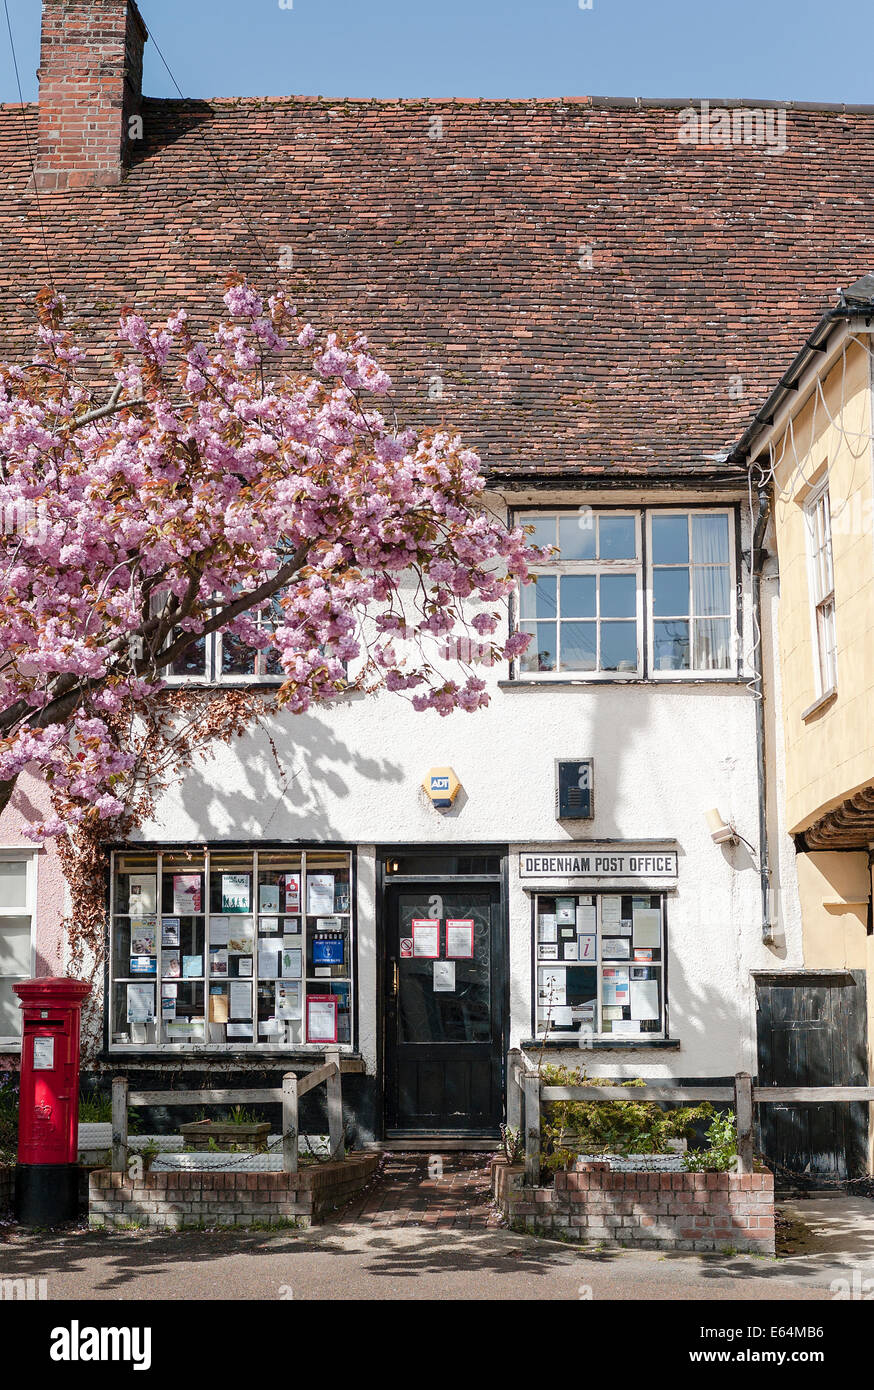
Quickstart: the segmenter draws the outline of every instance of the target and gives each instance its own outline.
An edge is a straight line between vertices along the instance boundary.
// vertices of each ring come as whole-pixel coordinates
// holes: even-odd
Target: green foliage
[[[713,1116],[712,1106],[707,1103],[664,1110],[654,1102],[635,1101],[630,1093],[628,1101],[611,1100],[584,1102],[565,1101],[552,1103],[544,1109],[541,1127],[541,1158],[544,1168],[561,1171],[570,1167],[579,1153],[660,1154],[669,1151],[668,1140],[688,1137],[694,1122]],[[617,1084],[611,1080],[588,1077],[583,1069],[574,1070],[563,1066],[544,1066],[542,1073],[543,1085],[577,1087]],[[646,1084],[639,1078],[619,1083],[631,1091]]]
[[[524,1138],[522,1130],[503,1124],[500,1126],[501,1140],[501,1150],[509,1165],[518,1164],[524,1156]]]
[[[735,1117],[731,1112],[715,1114],[705,1134],[709,1147],[705,1149],[690,1151],[683,1156],[684,1167],[689,1171],[702,1171],[721,1172],[732,1171],[737,1164],[737,1135]]]

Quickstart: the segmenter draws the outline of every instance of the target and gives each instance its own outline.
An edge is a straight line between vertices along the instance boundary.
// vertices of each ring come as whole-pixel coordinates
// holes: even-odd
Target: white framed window
[[[520,587],[517,626],[533,639],[514,668],[516,678],[597,680],[630,678],[673,679],[724,677],[737,674],[736,618],[737,588],[733,512],[730,508],[578,509],[574,512],[520,512],[514,523],[530,528],[532,544],[557,548],[552,561],[532,566],[535,584]]]
[[[20,1044],[21,1033],[19,999],[12,986],[22,980],[32,978],[34,971],[34,933],[36,890],[36,855],[25,850],[0,850],[0,1045]]]
[[[536,1037],[579,1037],[581,1047],[588,1038],[653,1040],[666,1037],[665,982],[665,895],[618,888],[589,894],[557,890],[536,893],[534,901],[534,1031]]]
[[[163,671],[163,676],[170,685],[191,684],[218,684],[281,683],[285,678],[277,649],[271,646],[259,650],[249,646],[233,633],[219,631],[194,640],[178,659]],[[276,594],[251,617],[259,628],[272,631],[285,620],[280,601],[280,594]],[[168,644],[182,634],[177,628],[168,639]],[[157,596],[153,601],[153,611],[157,611],[162,600]]]
[[[519,662],[520,674],[549,678],[582,675],[592,679],[620,676],[639,676],[642,672],[642,600],[640,514],[632,511],[596,512],[584,507],[575,513],[521,514],[517,523],[533,529],[532,544],[559,548],[554,562],[532,567],[536,583],[520,588],[518,628],[533,638]]]
[[[206,1049],[211,1052],[321,1050],[330,1042],[349,1047],[353,1038],[353,964],[355,951],[351,850],[323,847],[292,850],[193,846],[163,850],[132,849],[113,854],[110,932],[110,1051]]]
[[[730,674],[736,669],[734,548],[731,533],[731,512],[727,510],[656,510],[648,512],[648,595],[650,670],[653,678]]]
[[[804,504],[808,546],[808,564],[814,670],[817,698],[828,695],[837,688],[837,673],[834,572],[829,488],[827,477],[815,490]]]

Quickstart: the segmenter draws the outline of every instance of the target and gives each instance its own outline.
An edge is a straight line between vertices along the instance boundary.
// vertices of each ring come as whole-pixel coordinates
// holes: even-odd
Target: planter
[[[199,1150],[209,1149],[211,1140],[220,1148],[224,1146],[234,1146],[250,1152],[257,1152],[265,1147],[270,1131],[270,1122],[256,1123],[236,1123],[229,1121],[204,1120],[180,1125],[180,1132],[186,1143]]]

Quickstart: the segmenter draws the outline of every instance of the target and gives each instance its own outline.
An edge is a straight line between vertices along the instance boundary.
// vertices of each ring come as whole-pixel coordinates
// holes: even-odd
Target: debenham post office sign
[[[522,851],[519,858],[519,872],[522,879],[538,881],[608,879],[628,881],[641,880],[676,880],[678,870],[678,858],[676,850],[630,845],[594,845],[567,851],[543,850]]]

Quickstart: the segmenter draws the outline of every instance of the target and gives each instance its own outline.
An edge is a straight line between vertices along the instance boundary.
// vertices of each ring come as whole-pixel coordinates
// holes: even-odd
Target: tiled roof
[[[124,182],[116,188],[43,196],[41,202],[54,282],[107,340],[118,306],[130,303],[155,316],[179,304],[211,317],[228,267],[248,270],[264,288],[288,279],[299,284],[298,303],[319,326],[353,325],[364,330],[396,380],[398,417],[416,424],[444,422],[458,427],[496,474],[689,475],[725,478],[732,469],[711,457],[730,449],[836,293],[869,268],[874,220],[874,109],[788,108],[785,154],[757,145],[699,147],[678,142],[680,103],[600,101],[331,101],[314,98],[267,98],[205,102],[145,101],[145,139]],[[30,340],[30,297],[48,278],[18,106],[0,106],[0,355],[21,354]],[[32,141],[36,133],[36,107],[24,108]],[[253,237],[258,237],[275,272],[264,267]],[[293,271],[279,269],[285,248],[292,252]]]

